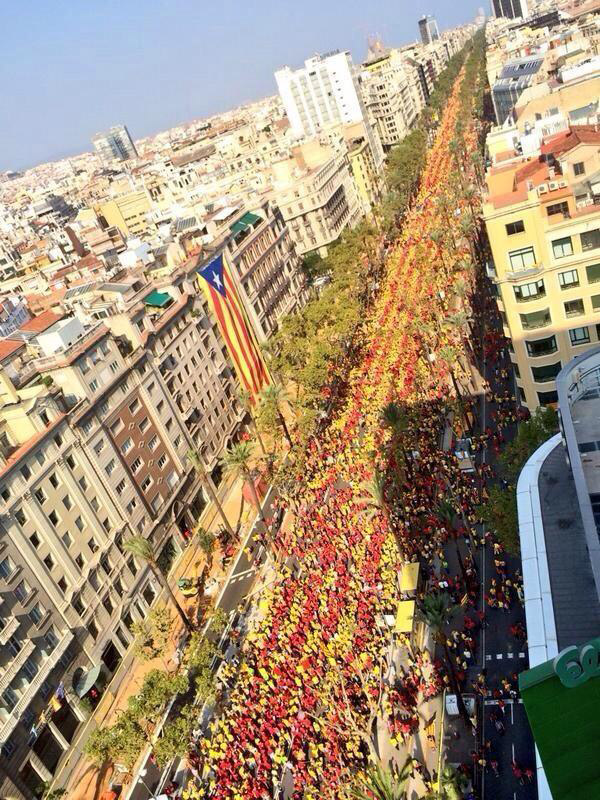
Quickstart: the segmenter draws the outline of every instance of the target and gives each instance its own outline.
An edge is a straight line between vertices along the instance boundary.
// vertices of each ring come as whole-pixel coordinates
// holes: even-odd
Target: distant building
[[[508,62],[502,69],[498,78],[492,88],[492,97],[497,124],[501,125],[512,114],[514,107],[523,91],[534,83],[535,77],[542,65],[543,59],[540,55]]]
[[[114,161],[124,161],[133,158],[137,158],[138,154],[132,139],[126,126],[124,125],[119,125],[111,128],[107,131],[96,134],[92,139],[93,146],[104,164],[109,164]]]
[[[439,31],[435,17],[427,15],[421,18],[418,23],[422,44],[427,45],[434,41],[439,39]]]
[[[495,17],[498,18],[504,17],[513,19],[518,18],[526,18],[529,14],[527,0],[492,0],[492,10]]]
[[[365,117],[358,86],[349,52],[345,51],[323,55],[317,55],[305,61],[305,67],[293,71],[288,65],[275,72],[277,86],[293,132],[296,137],[313,136],[325,127],[338,124],[348,124],[362,121]]]

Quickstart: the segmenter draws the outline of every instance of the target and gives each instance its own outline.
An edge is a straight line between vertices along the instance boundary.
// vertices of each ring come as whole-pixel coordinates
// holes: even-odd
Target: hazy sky
[[[275,92],[274,70],[285,63],[295,67],[315,52],[350,48],[355,62],[365,57],[367,35],[378,32],[386,44],[399,45],[418,38],[417,19],[424,13],[435,14],[441,29],[472,20],[483,0],[227,0],[18,0],[2,0],[0,7],[0,28],[3,32],[0,65],[0,170],[21,168],[91,149],[90,138],[95,132],[124,121],[135,139],[196,117],[202,117]]]

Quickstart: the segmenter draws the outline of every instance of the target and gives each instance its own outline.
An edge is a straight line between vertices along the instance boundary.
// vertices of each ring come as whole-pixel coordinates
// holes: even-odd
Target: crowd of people
[[[405,220],[404,232],[388,255],[387,274],[364,328],[365,343],[358,361],[349,365],[345,402],[325,432],[310,441],[290,499],[295,522],[279,534],[273,549],[285,555],[278,566],[279,576],[261,597],[261,616],[245,639],[235,677],[220,714],[190,750],[189,763],[195,777],[183,795],[191,800],[207,797],[258,800],[283,794],[306,800],[337,797],[339,786],[361,771],[375,754],[373,721],[386,719],[390,745],[401,747],[420,729],[419,705],[440,692],[448,682],[448,666],[425,651],[407,647],[402,667],[391,676],[383,669],[393,637],[381,620],[396,614],[399,578],[403,563],[419,561],[426,591],[447,593],[468,608],[463,631],[449,636],[463,685],[475,650],[474,629],[487,623],[476,607],[478,584],[474,555],[483,474],[463,474],[453,452],[441,448],[440,436],[452,413],[449,387],[452,367],[442,360],[426,359],[433,325],[437,347],[462,348],[460,333],[440,324],[440,318],[455,311],[452,286],[459,281],[473,286],[474,270],[469,266],[470,250],[459,223],[469,204],[450,177],[457,164],[449,146],[456,126],[460,105],[458,85],[447,105],[425,167],[420,192]],[[393,433],[381,423],[381,410],[392,401],[406,410],[410,454],[393,447]],[[462,552],[460,574],[451,575],[446,553],[449,547]],[[431,235],[442,228],[454,241],[452,259],[445,257],[445,242]],[[467,125],[463,130],[467,152],[476,147],[476,131]],[[508,598],[506,578],[499,574],[495,598]],[[450,503],[457,519],[450,520],[438,510],[442,502]],[[424,775],[427,768],[414,761],[414,773]],[[444,209],[449,206],[457,211],[449,217]]]

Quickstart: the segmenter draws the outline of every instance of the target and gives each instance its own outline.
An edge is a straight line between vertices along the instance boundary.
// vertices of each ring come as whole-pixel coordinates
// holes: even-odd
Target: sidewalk
[[[106,688],[100,703],[81,729],[73,742],[66,761],[54,779],[63,781],[68,797],[74,800],[98,800],[104,790],[108,790],[113,771],[112,765],[99,771],[83,754],[84,743],[93,729],[111,724],[120,712],[127,707],[128,698],[139,690],[146,674],[152,669],[175,670],[176,666],[171,657],[183,632],[183,625],[177,614],[173,611],[173,625],[169,651],[165,657],[143,662],[133,655],[133,643],[129,648],[113,678]],[[191,619],[196,615],[199,598],[186,598],[175,588],[180,577],[199,577],[206,562],[206,555],[193,541],[180,552],[169,573],[169,582],[182,606]],[[226,516],[234,531],[240,519],[240,539],[244,541],[244,532],[249,522],[254,518],[255,511],[249,503],[242,504],[242,481],[226,482],[218,493]],[[217,509],[208,503],[196,525],[215,533],[221,527],[222,521]],[[220,552],[215,550],[210,576],[221,583],[227,574],[230,564],[224,569]],[[163,603],[162,595],[157,602]]]

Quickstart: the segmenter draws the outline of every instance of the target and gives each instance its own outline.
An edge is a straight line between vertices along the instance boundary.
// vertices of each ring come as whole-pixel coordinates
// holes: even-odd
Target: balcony
[[[549,326],[552,322],[549,312],[545,314],[533,315],[535,314],[527,315],[532,319],[525,319],[526,315],[520,315],[522,328],[525,330],[531,330],[543,328]]]
[[[520,281],[530,277],[535,277],[541,274],[544,270],[543,264],[537,263],[530,267],[519,270],[507,270],[505,274],[506,280],[513,282]]]
[[[34,640],[28,640],[23,645],[21,649],[7,666],[0,678],[0,694],[2,694],[10,684],[23,665],[36,648]]]
[[[29,685],[25,688],[22,696],[14,708],[7,717],[4,722],[0,722],[0,742],[5,742],[11,734],[31,701],[65,652],[74,637],[72,631],[67,631],[63,635],[55,648],[41,664],[38,672]]]
[[[16,631],[19,627],[20,623],[17,617],[13,616],[6,625],[0,632],[0,645],[6,645],[8,640]]]

